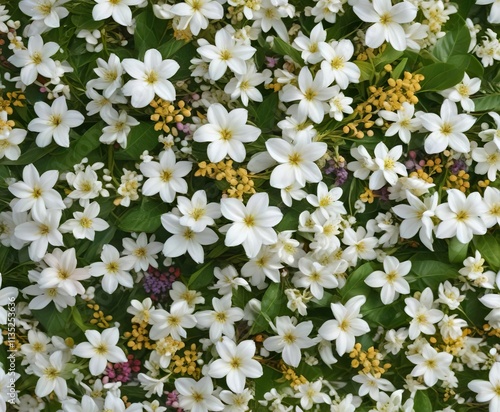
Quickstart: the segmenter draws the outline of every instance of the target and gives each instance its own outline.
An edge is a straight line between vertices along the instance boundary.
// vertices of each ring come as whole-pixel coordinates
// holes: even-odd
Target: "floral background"
[[[492,0],[311,0],[301,1],[275,0],[6,0],[0,6],[0,340],[0,411],[196,411],[500,411],[500,192],[497,178],[500,167],[500,2]]]

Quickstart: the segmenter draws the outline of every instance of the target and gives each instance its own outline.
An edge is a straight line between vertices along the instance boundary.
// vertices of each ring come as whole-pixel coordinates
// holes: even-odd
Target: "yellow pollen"
[[[46,224],[41,224],[39,227],[39,234],[43,236],[48,235],[50,233],[50,229],[49,226],[45,225]]]
[[[116,124],[115,122],[114,128],[113,126],[115,132],[119,132],[123,130],[126,124],[123,122],[117,122]]]
[[[410,120],[407,118],[402,120],[401,119],[400,126],[403,128],[408,128],[410,125]]]
[[[227,319],[227,316],[225,312],[216,312],[215,317],[216,321],[220,323],[225,323]]]
[[[313,100],[317,95],[318,94],[315,90],[311,89],[307,89],[304,94],[304,98],[309,101]]]
[[[251,86],[247,80],[243,81],[240,85],[240,89],[244,91],[245,91],[251,88]]]
[[[191,5],[191,8],[195,11],[199,11],[202,7],[202,2],[199,0],[193,0],[191,1],[187,1],[186,3]]]
[[[313,272],[309,277],[312,282],[317,282],[321,279],[321,275],[317,272]]]
[[[343,331],[347,331],[347,330],[349,327],[349,322],[346,320],[344,320],[340,323],[339,328]]]
[[[64,280],[69,278],[71,274],[64,270],[58,270],[57,275],[58,279]]]
[[[48,292],[46,292],[49,297],[53,298],[57,296],[58,295],[57,288],[51,288],[46,291]]]
[[[173,326],[177,326],[180,325],[181,321],[181,320],[178,316],[172,315],[170,315],[167,320],[169,325]]]
[[[235,369],[239,369],[241,366],[241,360],[238,358],[234,357],[233,359],[232,357],[230,364],[231,368]]]
[[[36,185],[33,189],[32,196],[33,198],[37,199],[41,197],[42,195],[42,189],[37,186]]]
[[[232,131],[227,129],[221,129],[220,132],[220,136],[221,140],[228,141],[232,139],[232,135],[233,135]]]
[[[252,215],[248,216],[245,216],[244,220],[243,218],[243,223],[248,227],[253,227],[255,224],[255,220],[254,216],[250,216]]]
[[[385,160],[384,158],[384,169],[388,170],[392,170],[394,168],[395,164],[395,163],[394,159],[390,158],[386,158]]]
[[[341,57],[338,56],[334,58],[333,59],[331,62],[331,68],[337,70],[342,69],[344,66],[344,59]]]
[[[2,149],[4,150],[11,146],[11,143],[6,139],[1,139],[0,142],[0,149]]]
[[[32,345],[33,352],[42,352],[45,348],[45,347],[42,343],[38,342],[37,342]]]
[[[386,279],[389,283],[393,283],[394,281],[397,277],[397,273],[394,271],[392,271],[386,274]]]
[[[191,229],[187,228],[185,229],[187,230],[185,230],[183,235],[185,239],[189,240],[193,238],[194,237],[194,233]]]
[[[440,130],[442,134],[447,135],[451,133],[452,131],[452,125],[448,123],[444,123],[441,128],[441,130]]]
[[[156,71],[150,71],[146,76],[145,80],[149,85],[157,83],[158,79],[158,75],[157,75]]]
[[[93,224],[92,220],[86,217],[82,217],[80,220],[80,223],[81,227],[86,228],[91,228]]]
[[[293,344],[296,340],[296,336],[291,333],[291,332],[287,332],[283,337],[283,341],[288,344]]]
[[[31,57],[32,62],[36,65],[38,65],[42,63],[42,57],[40,53],[38,52],[34,52]]]
[[[192,395],[193,400],[197,403],[199,403],[203,401],[204,400],[204,396],[201,393],[197,392],[193,392]]]
[[[190,214],[190,216],[196,221],[197,221],[205,215],[205,209],[201,208],[194,208]]]
[[[489,211],[490,214],[496,216],[500,216],[500,204],[494,204]]]
[[[420,314],[416,317],[416,321],[421,324],[423,323],[427,323],[427,316],[424,314]]]
[[[51,13],[52,9],[52,5],[50,2],[46,2],[39,5],[35,7],[45,16],[47,16]]]
[[[52,126],[56,127],[60,125],[62,123],[62,119],[60,115],[53,115],[51,116],[50,116],[49,120]]]
[[[116,263],[118,262],[111,262],[106,265],[106,269],[109,273],[116,274],[119,270],[119,265]]]
[[[170,181],[173,175],[171,170],[163,170],[160,175],[160,179],[164,182],[166,183]]]
[[[470,94],[468,86],[464,85],[465,84],[460,84],[458,88],[458,93],[462,96],[464,97],[468,97]]]
[[[134,252],[134,255],[141,258],[145,258],[147,255],[147,249],[144,247],[139,247],[141,248],[137,248]]]
[[[469,217],[469,215],[467,211],[461,210],[456,215],[456,220],[459,221],[464,221],[468,219]]]
[[[392,18],[390,14],[391,13],[385,13],[380,16],[380,23],[384,25],[386,25],[392,22]]]
[[[487,159],[487,163],[492,164],[493,164],[497,163],[498,159],[498,155],[497,153],[493,153],[493,154],[488,155]]]
[[[295,152],[296,153],[290,154],[288,159],[290,164],[294,165],[295,166],[301,163],[302,159],[302,158],[299,153]]]
[[[325,207],[329,206],[332,202],[332,198],[329,196],[325,196],[321,198],[319,202],[319,207]]]
[[[117,79],[118,76],[116,71],[114,70],[109,70],[105,72],[105,77],[104,75],[105,80],[111,82]]]
[[[429,359],[428,361],[427,359],[425,363],[429,368],[434,369],[436,366],[436,361],[433,359]]]
[[[51,380],[53,380],[59,377],[59,372],[56,368],[52,367],[49,367],[44,370],[44,375]]]
[[[95,352],[99,355],[103,355],[107,353],[108,351],[107,345],[103,343],[100,343],[99,345],[95,347]]]
[[[228,60],[232,58],[232,56],[231,52],[227,50],[224,50],[220,52],[220,59],[224,61]]]
[[[84,181],[81,185],[81,189],[79,190],[86,192],[90,192],[92,189],[92,184],[88,181]]]

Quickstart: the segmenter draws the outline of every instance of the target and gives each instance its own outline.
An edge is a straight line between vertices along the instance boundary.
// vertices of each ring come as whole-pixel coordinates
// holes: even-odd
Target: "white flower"
[[[439,323],[440,332],[444,339],[450,339],[455,340],[462,336],[462,328],[469,326],[466,321],[457,317],[457,314],[450,315],[444,315],[443,319]]]
[[[151,298],[146,298],[141,302],[135,299],[130,300],[130,305],[127,309],[127,313],[133,314],[132,322],[139,323],[145,322],[149,324],[150,311],[153,306]]]
[[[223,412],[245,412],[249,410],[248,404],[253,397],[252,393],[247,387],[243,392],[236,394],[228,390],[224,390],[219,393],[219,398],[226,404]]]
[[[397,205],[392,208],[395,214],[404,219],[400,226],[400,236],[407,239],[412,238],[418,231],[421,242],[429,249],[433,251],[433,239],[432,235],[434,227],[434,223],[432,219],[435,215],[435,212],[438,205],[438,194],[435,193],[429,197],[426,197],[423,202],[409,191],[407,189],[406,194],[409,205]]]
[[[127,146],[127,137],[130,132],[132,126],[138,125],[139,123],[136,119],[128,115],[126,111],[122,110],[118,113],[114,108],[110,108],[101,112],[101,117],[108,125],[102,129],[103,134],[100,136],[99,141],[106,144],[112,144],[116,141],[124,150]]]
[[[373,3],[363,0],[356,3],[353,8],[355,13],[362,21],[374,24],[367,29],[365,37],[365,42],[368,47],[377,48],[386,40],[397,50],[403,51],[407,48],[405,32],[401,24],[412,22],[416,17],[418,8],[408,1],[392,5],[391,0],[373,0]]]
[[[445,352],[438,352],[430,345],[426,343],[421,350],[419,354],[410,355],[406,357],[416,365],[410,374],[415,377],[423,376],[424,381],[427,386],[431,387],[436,384],[439,379],[444,380],[451,373],[450,366],[453,359],[453,355]]]
[[[248,106],[249,100],[258,102],[262,102],[263,98],[261,92],[254,86],[257,86],[264,82],[270,80],[271,71],[266,69],[262,73],[258,73],[255,64],[252,62],[247,62],[247,68],[245,73],[241,74],[235,74],[235,77],[230,80],[226,85],[224,89],[225,93],[229,94],[233,100],[240,98],[244,106]]]
[[[20,79],[26,85],[30,85],[36,81],[38,74],[50,79],[56,70],[55,61],[50,57],[59,51],[60,46],[54,42],[48,42],[44,44],[41,35],[34,35],[29,38],[27,49],[15,49],[13,55],[8,58],[8,61],[12,63],[15,66],[21,68]]]
[[[470,96],[478,92],[480,88],[481,84],[481,78],[470,78],[465,72],[463,80],[452,88],[442,91],[441,93],[445,98],[449,99],[454,102],[460,102],[463,109],[467,112],[474,111],[475,105],[473,101]]]
[[[123,60],[122,65],[124,69],[134,80],[130,80],[123,86],[122,91],[125,96],[131,96],[131,102],[133,107],[140,108],[147,106],[153,100],[156,94],[161,98],[168,101],[174,101],[176,97],[176,91],[169,79],[179,70],[180,66],[176,61],[169,59],[163,60],[160,52],[155,49],[150,49],[145,52],[144,62],[135,59],[127,58]]]
[[[414,118],[415,106],[407,102],[402,102],[402,108],[394,112],[385,110],[381,110],[377,113],[380,117],[388,121],[393,122],[385,133],[385,136],[394,136],[397,132],[402,142],[409,144],[411,137],[411,133],[417,131],[421,125],[420,119]]]
[[[488,322],[493,328],[500,328],[500,294],[496,293],[488,293],[483,296],[479,299],[482,304],[492,310],[485,318]]]
[[[226,382],[230,390],[236,393],[242,393],[245,389],[245,382],[246,378],[260,378],[263,374],[263,370],[261,365],[258,361],[253,359],[256,349],[255,341],[249,340],[241,341],[238,345],[232,340],[223,336],[222,341],[216,342],[216,350],[221,358],[212,362],[209,366],[207,374],[213,378],[219,378],[226,377]]]
[[[211,203],[207,204],[207,196],[205,190],[198,190],[193,195],[191,199],[181,196],[177,196],[177,206],[181,215],[179,222],[182,226],[187,226],[195,232],[202,232],[206,227],[215,224],[214,218],[215,220],[221,217],[220,205],[217,203]]]
[[[39,378],[35,390],[35,394],[40,397],[44,397],[48,395],[53,391],[61,401],[67,397],[68,390],[66,380],[62,375],[64,366],[63,353],[62,351],[56,351],[48,359],[44,357],[39,357],[33,365],[33,371]]]
[[[19,9],[25,14],[31,17],[31,18],[37,26],[41,25],[43,29],[60,27],[60,19],[65,17],[69,14],[67,9],[60,6],[70,0],[23,0],[19,2]]]
[[[301,406],[304,410],[309,410],[315,405],[322,403],[330,404],[332,399],[326,394],[321,392],[322,386],[322,380],[318,380],[314,382],[307,382],[298,386],[298,391],[295,395],[295,397],[300,398],[300,402]]]
[[[370,274],[365,280],[366,284],[371,287],[382,287],[381,294],[381,301],[386,305],[392,303],[398,298],[399,294],[410,294],[410,288],[408,282],[403,277],[407,275],[411,268],[411,262],[409,261],[401,262],[396,258],[392,256],[386,256],[383,262],[384,271],[376,271]]]
[[[169,203],[173,201],[176,193],[187,193],[187,184],[184,178],[192,169],[192,163],[187,161],[176,162],[176,158],[175,153],[171,150],[160,152],[159,158],[159,162],[142,162],[140,166],[141,173],[149,179],[143,184],[142,193],[146,196],[151,196],[159,193],[163,201]]]
[[[73,355],[83,358],[90,358],[89,365],[90,372],[95,376],[100,375],[105,369],[108,362],[116,363],[119,362],[126,362],[127,358],[123,350],[117,346],[119,338],[119,329],[116,327],[106,329],[101,333],[95,330],[89,330],[85,331],[85,335],[88,341],[88,342],[79,343],[73,350]]]
[[[488,114],[494,119],[496,127],[496,129],[489,129],[481,131],[478,135],[484,141],[489,141],[493,140],[497,145],[500,149],[500,116],[498,113],[494,112],[489,112]]]
[[[468,153],[470,150],[470,142],[464,132],[468,131],[475,123],[475,118],[467,114],[458,114],[456,104],[447,98],[443,103],[440,110],[440,116],[434,113],[428,113],[418,112],[416,115],[425,129],[431,132],[426,138],[424,145],[426,153],[431,154],[443,152],[448,146],[459,153]]]
[[[374,249],[378,244],[378,239],[372,236],[367,236],[367,230],[361,226],[355,231],[351,228],[347,228],[344,232],[344,236],[342,240],[343,243],[348,246],[344,252],[344,259],[350,260],[354,266],[359,258],[366,260],[374,260],[376,257],[376,253]]]
[[[68,110],[65,97],[61,96],[54,100],[51,106],[43,102],[39,101],[35,103],[34,108],[38,118],[32,120],[28,125],[28,130],[36,132],[39,132],[36,139],[37,146],[42,147],[48,146],[52,142],[52,138],[59,146],[65,147],[69,147],[69,135],[70,129],[81,125],[84,120],[84,116],[76,110]]]
[[[336,216],[340,214],[348,213],[347,212],[342,202],[339,200],[343,192],[341,188],[335,187],[329,190],[327,185],[323,182],[319,182],[317,188],[317,195],[309,194],[306,198],[309,203],[314,206],[317,207],[324,217],[327,219],[332,216]]]
[[[285,17],[293,17],[295,13],[294,11],[294,7],[286,1],[282,1],[283,7],[280,7],[280,2],[273,0],[262,0],[259,5],[258,9],[253,11],[253,20],[255,20],[255,26],[260,27],[265,34],[270,30],[274,29],[281,39],[288,43],[289,41],[288,30],[285,24],[281,19]]]
[[[187,226],[183,226],[180,222],[180,218],[172,213],[166,213],[161,216],[161,221],[163,226],[169,233],[174,234],[165,243],[163,247],[163,254],[168,257],[177,257],[183,255],[187,252],[196,263],[204,263],[204,252],[202,246],[212,244],[218,241],[218,235],[211,229],[206,226],[201,232],[196,232]]]
[[[448,202],[437,206],[436,210],[436,214],[442,221],[437,228],[435,236],[442,239],[456,236],[459,241],[465,244],[472,240],[474,234],[484,235],[487,229],[480,217],[487,212],[486,206],[478,192],[474,192],[467,196],[458,189],[449,189],[447,192],[448,198]]]
[[[367,394],[374,400],[377,401],[380,399],[380,391],[393,391],[396,389],[392,383],[388,380],[380,377],[376,377],[371,373],[363,374],[365,373],[360,373],[351,379],[356,382],[361,384],[359,391],[359,396],[363,396]]]
[[[500,224],[500,191],[499,189],[489,186],[484,190],[484,199],[483,199],[487,209],[487,211],[480,216],[487,228],[495,226],[496,224]]]
[[[469,389],[477,393],[476,398],[477,402],[489,402],[489,412],[495,412],[500,410],[500,362],[495,362],[489,372],[489,381],[481,380],[473,380],[467,384]]]
[[[102,231],[109,228],[109,224],[104,220],[97,217],[100,212],[100,206],[96,201],[88,204],[82,212],[74,212],[73,215],[74,219],[68,219],[65,223],[61,225],[60,229],[62,233],[72,232],[74,237],[77,239],[88,239],[93,241],[95,236],[95,231]]]
[[[327,147],[326,143],[322,142],[314,142],[298,141],[293,145],[283,139],[276,138],[272,138],[266,141],[266,148],[270,155],[280,164],[274,168],[271,174],[270,182],[271,186],[280,189],[285,188],[297,182],[301,187],[305,186],[306,182],[316,183],[322,181],[322,175],[320,169],[314,162],[320,159],[326,153]]]
[[[487,174],[488,179],[491,181],[495,181],[497,177],[497,173],[500,169],[500,150],[497,145],[494,141],[490,141],[485,144],[483,148],[477,147],[472,150],[472,159],[479,163],[475,167],[474,171],[478,174],[484,175]]]
[[[16,299],[18,296],[19,290],[15,287],[2,287],[2,276],[0,273],[0,325],[7,325],[7,311],[4,307]]]
[[[224,74],[228,67],[235,73],[240,74],[244,74],[247,68],[246,61],[250,60],[254,54],[256,50],[255,48],[237,43],[230,33],[224,29],[219,29],[215,36],[215,45],[205,44],[198,48],[197,51],[205,60],[210,62],[209,67],[209,71],[210,79],[215,81],[220,79]]]
[[[40,261],[47,251],[48,245],[57,246],[63,246],[63,238],[61,233],[58,229],[62,213],[60,210],[50,209],[46,210],[42,208],[42,212],[37,216],[33,216],[33,221],[20,224],[15,229],[15,236],[20,239],[31,243],[28,250],[30,259],[36,262]]]
[[[212,305],[215,310],[209,310],[197,312],[195,316],[199,327],[206,329],[209,328],[209,337],[212,342],[217,342],[223,334],[233,340],[235,333],[234,323],[242,319],[244,315],[243,309],[236,307],[232,307],[230,294],[228,294],[219,299],[214,297],[212,300]]]
[[[229,112],[220,103],[216,103],[209,106],[207,114],[208,124],[203,125],[194,132],[193,139],[197,142],[210,142],[207,148],[208,156],[211,162],[219,162],[227,155],[237,162],[243,162],[246,155],[244,144],[253,142],[260,136],[260,129],[254,126],[247,125],[248,111],[244,108],[235,109]]]
[[[392,329],[387,331],[385,338],[385,342],[383,346],[385,350],[395,355],[402,349],[408,337],[408,328],[401,328],[397,330]]]
[[[210,377],[206,376],[197,381],[190,378],[181,378],[175,379],[175,387],[179,395],[179,405],[181,408],[195,412],[210,411],[221,411],[225,408],[222,402],[213,395],[213,383]]]
[[[335,340],[337,353],[341,356],[345,353],[350,351],[354,348],[356,336],[360,336],[371,331],[367,322],[361,319],[360,311],[361,307],[366,301],[365,296],[355,296],[347,301],[345,305],[338,303],[331,303],[331,309],[335,319],[326,321],[318,330],[318,334],[324,339],[330,341]]]
[[[146,271],[150,265],[153,267],[157,268],[158,264],[156,260],[158,258],[157,254],[161,251],[163,246],[161,242],[154,242],[156,236],[152,235],[149,241],[146,233],[140,233],[137,239],[127,238],[123,239],[122,243],[124,248],[123,254],[130,256],[135,260],[133,269],[137,272],[141,270]]]
[[[169,292],[169,294],[174,303],[177,301],[184,301],[189,307],[194,308],[198,304],[203,304],[205,301],[205,299],[200,292],[193,290],[189,290],[181,281],[176,281],[172,283],[172,288]]]
[[[407,176],[406,167],[401,163],[396,161],[402,156],[402,146],[400,145],[395,146],[389,150],[387,146],[382,141],[376,145],[374,152],[375,156],[373,160],[374,164],[374,170],[369,180],[369,188],[372,190],[377,190],[382,188],[387,182],[390,186],[395,185],[398,180],[398,174],[402,176]]]
[[[48,267],[42,270],[38,283],[43,288],[58,288],[63,290],[70,296],[82,295],[86,290],[79,281],[87,279],[91,276],[86,268],[77,268],[77,261],[75,247],[64,251],[57,248],[50,254],[46,254],[43,259]]]
[[[324,29],[322,23],[319,23],[311,30],[309,38],[300,31],[298,35],[294,40],[292,45],[301,52],[301,56],[303,60],[307,63],[313,64],[318,63],[322,60],[322,57],[318,46],[326,41],[327,33]]]
[[[271,325],[278,336],[272,336],[267,338],[263,343],[266,350],[282,353],[283,361],[294,367],[298,367],[301,359],[301,349],[312,347],[316,343],[314,339],[309,338],[313,325],[311,321],[307,321],[296,324],[295,319],[288,316],[281,316],[275,318],[275,326]]]
[[[343,92],[340,92],[340,87],[337,85],[333,86],[335,94],[328,102],[330,106],[329,115],[338,121],[342,121],[344,117],[344,114],[352,114],[355,110],[349,105],[353,102],[353,98],[345,96]]]
[[[107,62],[101,58],[96,59],[98,67],[93,69],[94,71],[99,77],[98,79],[93,79],[87,83],[87,88],[102,90],[104,98],[109,99],[115,92],[121,88],[123,83],[122,79],[123,69],[122,64],[118,56],[113,53],[111,53]]]
[[[38,171],[32,163],[23,168],[23,181],[19,181],[10,185],[8,189],[19,200],[14,204],[12,209],[14,213],[18,213],[31,210],[33,218],[39,219],[47,209],[61,210],[66,208],[60,194],[53,188],[57,181],[59,176],[58,172],[54,170],[50,170],[40,175]]]
[[[443,318],[444,314],[442,311],[432,308],[434,303],[432,290],[428,287],[421,293],[420,299],[418,299],[411,297],[405,299],[406,306],[404,310],[412,319],[410,322],[409,335],[410,339],[414,340],[422,333],[429,335],[433,335],[436,331],[434,324],[439,322]]]
[[[221,211],[223,216],[228,219],[234,222],[222,228],[226,230],[225,245],[231,247],[242,244],[246,253],[249,258],[255,257],[258,253],[262,245],[269,245],[277,242],[277,235],[273,228],[276,225],[282,220],[283,216],[279,208],[273,206],[269,206],[269,197],[267,193],[256,193],[251,196],[248,201],[246,207],[242,202],[237,199],[231,198],[225,198],[221,199]]]
[[[237,290],[240,285],[250,292],[251,289],[247,281],[239,276],[238,272],[234,266],[230,265],[222,269],[218,267],[214,267],[214,275],[217,281],[214,285],[207,288],[212,289],[216,289],[220,295],[232,295],[232,289]]]
[[[338,282],[330,265],[326,266],[321,265],[319,262],[314,261],[309,258],[303,257],[298,262],[300,271],[295,274],[292,280],[294,285],[298,287],[310,288],[311,294],[317,299],[322,299],[324,292],[324,288],[331,289],[338,287]],[[345,264],[345,269],[347,269],[347,264]]]
[[[476,0],[475,4],[480,5],[485,5],[492,4],[489,15],[488,16],[487,21],[492,24],[499,24],[500,22],[500,2],[497,0]]]
[[[335,96],[335,91],[332,87],[328,87],[332,82],[332,78],[326,74],[323,70],[318,71],[314,79],[308,67],[303,67],[300,72],[298,78],[298,87],[289,84],[284,87],[281,96],[281,101],[286,102],[299,101],[297,109],[299,118],[308,117],[315,123],[322,123],[324,115],[329,109],[328,105],[326,102]]]
[[[183,301],[177,301],[171,305],[170,312],[163,309],[155,309],[150,312],[150,320],[149,322],[152,326],[149,334],[151,339],[157,340],[169,336],[176,340],[181,340],[187,336],[185,328],[192,328],[197,325],[197,321],[194,315],[192,314],[194,309],[190,307]]]
[[[353,44],[350,40],[344,39],[339,41],[333,41],[329,43],[323,42],[318,45],[321,55],[325,59],[321,64],[321,69],[325,74],[325,75],[332,83],[334,80],[341,89],[346,89],[350,83],[358,83],[360,76],[360,70],[357,65],[349,61],[352,57],[354,53],[354,48]]]
[[[459,307],[461,302],[465,299],[465,295],[461,295],[460,290],[452,285],[449,281],[445,281],[444,283],[440,283],[438,289],[439,298],[435,302],[440,303],[447,305],[451,310],[455,310]]]
[[[102,283],[102,287],[105,292],[112,294],[117,289],[118,285],[121,285],[128,288],[132,288],[134,283],[132,276],[129,272],[134,266],[134,259],[130,256],[121,257],[117,249],[113,245],[106,244],[103,247],[100,257],[102,262],[95,262],[90,265],[90,275],[96,277],[103,276]]]
[[[21,151],[18,145],[22,143],[26,139],[27,131],[23,129],[13,129],[6,133],[2,133],[0,129],[0,160],[5,156],[8,160],[16,160],[21,156]]]
[[[206,0],[187,0],[184,2],[175,4],[171,7],[170,12],[181,17],[177,27],[178,30],[184,30],[189,27],[192,34],[196,36],[198,35],[201,29],[207,29],[210,19],[218,20],[223,18],[224,14],[223,8],[218,1]]]
[[[106,19],[110,17],[119,24],[123,26],[128,26],[132,25],[132,13],[129,6],[141,4],[143,0],[95,0],[96,4],[92,11],[92,18],[97,21]]]
[[[284,266],[280,263],[280,259],[277,253],[273,252],[269,246],[265,246],[260,249],[258,254],[243,265],[241,272],[242,276],[250,278],[251,285],[256,286],[261,289],[266,286],[265,279],[266,277],[276,283],[280,282],[280,270]]]

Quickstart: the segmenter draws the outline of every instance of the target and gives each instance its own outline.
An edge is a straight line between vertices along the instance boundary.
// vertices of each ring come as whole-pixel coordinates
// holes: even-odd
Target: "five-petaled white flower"
[[[404,311],[412,318],[410,322],[409,335],[410,339],[414,340],[422,333],[429,335],[433,335],[436,330],[434,324],[438,323],[444,316],[443,312],[434,308],[434,302],[432,290],[428,287],[421,293],[419,300],[413,297],[406,298],[405,301],[406,306]]]
[[[95,0],[96,4],[92,11],[92,18],[97,21],[103,20],[111,17],[114,21],[123,26],[132,26],[132,13],[129,6],[139,5],[143,0]]]
[[[476,379],[471,381],[468,385],[469,389],[477,393],[476,398],[477,402],[489,402],[489,412],[495,412],[500,410],[500,362],[495,362],[489,372],[489,381]]]
[[[365,279],[365,283],[371,287],[382,287],[381,292],[381,301],[386,305],[391,303],[398,298],[399,294],[407,294],[411,291],[408,283],[404,278],[409,272],[411,268],[411,262],[409,261],[401,262],[396,258],[392,256],[386,256],[383,262],[384,271],[376,271],[372,273]]]
[[[427,386],[431,387],[435,385],[439,379],[444,380],[451,373],[450,366],[453,359],[453,355],[445,352],[437,352],[430,344],[426,343],[420,351],[420,353],[407,356],[408,360],[409,360],[416,365],[410,374],[415,377],[423,376],[424,381]]]
[[[206,376],[197,381],[191,378],[181,378],[175,379],[175,387],[179,395],[179,406],[185,410],[200,412],[205,411],[222,411],[225,407],[219,399],[213,395],[214,388],[213,383],[210,377]]]

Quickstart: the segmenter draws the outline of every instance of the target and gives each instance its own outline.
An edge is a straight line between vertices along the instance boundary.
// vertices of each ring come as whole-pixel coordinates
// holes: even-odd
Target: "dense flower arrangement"
[[[0,5],[0,272],[0,317],[1,331],[0,410],[85,412],[160,411],[370,411],[500,411],[500,192],[497,178],[500,167],[500,2],[492,0],[185,0],[8,0]]]

